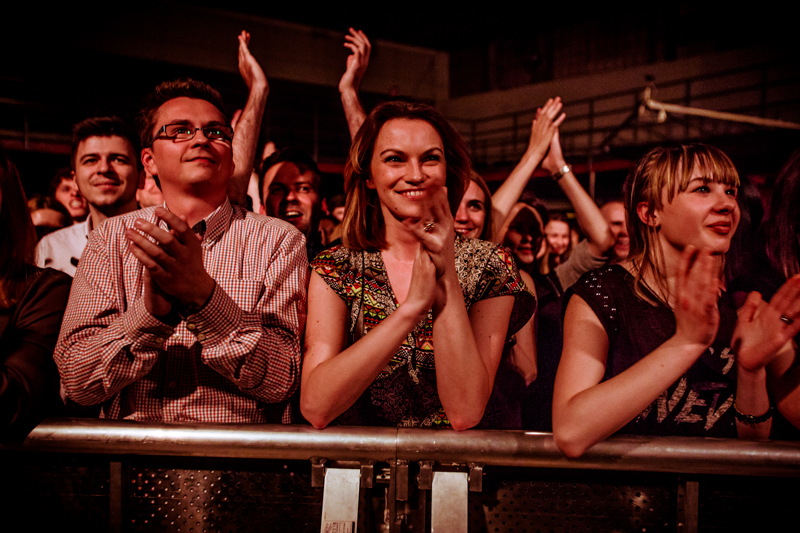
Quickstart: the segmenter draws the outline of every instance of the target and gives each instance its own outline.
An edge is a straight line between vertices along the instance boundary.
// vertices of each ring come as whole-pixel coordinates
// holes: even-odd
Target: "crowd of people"
[[[116,117],[91,117],[74,126],[70,169],[56,174],[49,195],[26,201],[18,173],[4,152],[0,166],[0,218],[3,222],[0,309],[1,360],[0,427],[6,438],[20,438],[46,416],[78,415],[142,421],[384,426],[551,430],[556,444],[567,456],[576,457],[601,440],[618,433],[755,438],[795,438],[800,422],[800,373],[796,352],[800,315],[800,150],[783,167],[765,214],[750,208],[737,196],[743,181],[726,153],[703,144],[659,146],[644,155],[617,198],[599,207],[579,182],[562,153],[559,128],[566,119],[560,98],[551,98],[535,113],[527,151],[494,194],[472,167],[465,141],[431,105],[391,99],[366,112],[359,101],[359,86],[368,67],[371,45],[365,33],[351,29],[344,42],[350,53],[339,87],[352,142],[344,172],[344,189],[338,197],[322,198],[317,162],[297,147],[256,146],[270,85],[249,49],[249,33],[239,35],[239,70],[250,92],[244,109],[230,117],[217,90],[189,78],[162,83],[147,97],[134,130]],[[539,167],[558,184],[571,204],[577,226],[524,191]]]

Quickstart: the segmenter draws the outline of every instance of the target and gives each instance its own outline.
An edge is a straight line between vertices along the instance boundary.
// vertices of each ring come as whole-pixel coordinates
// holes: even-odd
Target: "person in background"
[[[269,92],[269,84],[262,68],[249,49],[251,35],[243,30],[238,37],[238,66],[240,74],[248,89],[248,99],[242,111],[235,113],[231,123],[234,132],[232,145],[234,165],[234,172],[229,184],[228,195],[232,203],[256,212],[261,204],[257,197],[257,174],[254,170],[259,134]],[[271,149],[272,143],[266,143],[264,153]]]
[[[751,181],[746,181],[738,199],[744,225],[735,235],[732,241],[731,251],[738,250],[738,257],[726,258],[725,271],[738,306],[743,305],[751,291],[758,291],[766,301],[772,301],[782,285],[800,273],[800,217],[798,209],[800,202],[800,148],[792,154],[778,173],[765,214],[759,191]],[[771,438],[782,440],[800,440],[800,417],[779,409],[774,416]],[[800,399],[790,397],[793,389],[784,385],[771,389],[772,398],[780,405],[793,405],[800,410]],[[788,370],[800,381],[800,364]],[[800,334],[794,336],[795,350],[800,340]]]
[[[91,232],[110,218],[130,212],[137,208],[136,194],[140,187],[144,176],[140,155],[139,139],[130,127],[117,117],[95,117],[80,122],[73,127],[73,139],[71,149],[71,180],[61,182],[78,188],[79,197],[87,204],[90,215],[83,221],[45,235],[38,243],[36,249],[37,266],[53,268],[74,277]],[[67,414],[71,416],[95,418],[99,411],[97,406],[80,406],[70,398],[66,398]]]
[[[289,222],[305,235],[308,260],[312,259],[328,244],[325,233],[320,230],[320,221],[322,217],[322,198],[319,192],[321,178],[321,174],[316,164],[310,156],[301,150],[293,148],[284,148],[273,153],[263,164],[263,172],[260,177],[259,188],[263,202],[261,213]]]
[[[59,394],[59,377],[52,356],[70,289],[71,278],[63,273],[48,269],[38,269],[33,262],[36,237],[17,170],[4,151],[0,148],[0,226],[3,230],[0,234],[0,439],[20,440],[39,422],[47,416],[57,416],[63,413],[64,407]]]
[[[137,189],[136,194],[136,199],[140,208],[144,208],[161,205],[164,203],[164,198],[156,178],[145,171],[145,177],[144,184],[142,188]]]
[[[622,262],[627,258],[630,245],[630,240],[628,234],[624,203],[620,200],[612,200],[605,203],[600,207],[600,211],[607,222],[615,240],[613,251],[614,255],[612,261],[617,262]]]
[[[118,117],[98,117],[84,120],[73,127],[73,138],[71,152],[72,175],[75,183],[88,204],[90,215],[83,223],[73,225],[51,233],[40,240],[36,252],[37,266],[50,267],[74,276],[90,232],[109,218],[130,212],[137,208],[136,191],[141,185],[144,178],[137,135]]]
[[[71,222],[81,222],[85,220],[89,213],[88,205],[85,199],[81,195],[70,168],[65,168],[58,171],[51,181],[49,191],[49,195],[61,203],[67,210],[71,218]]]
[[[28,207],[37,235],[37,242],[45,235],[57,230],[72,225],[72,220],[67,210],[62,203],[51,197],[36,194],[28,202]]]

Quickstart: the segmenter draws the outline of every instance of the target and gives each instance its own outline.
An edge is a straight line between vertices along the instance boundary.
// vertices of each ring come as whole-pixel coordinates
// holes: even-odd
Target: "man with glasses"
[[[280,422],[288,399],[296,388],[300,367],[300,339],[306,311],[307,262],[303,237],[291,224],[254,214],[230,203],[226,191],[234,169],[231,131],[219,93],[207,85],[190,79],[161,84],[150,96],[138,118],[142,151],[141,160],[148,173],[158,176],[167,207],[149,207],[111,220],[92,233],[74,282],[55,355],[67,396],[84,405],[102,404],[102,417],[175,422],[269,423]]]

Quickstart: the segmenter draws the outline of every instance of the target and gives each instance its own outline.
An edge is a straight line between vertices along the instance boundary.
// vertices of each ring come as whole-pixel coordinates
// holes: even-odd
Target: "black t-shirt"
[[[674,383],[633,420],[621,429],[619,433],[676,436],[737,437],[733,404],[735,397],[736,376],[730,344],[736,321],[736,311],[732,300],[726,294],[719,301],[720,315],[720,326],[714,343],[681,378]],[[604,381],[618,375],[649,354],[670,338],[677,331],[673,311],[661,303],[654,305],[638,297],[633,291],[634,277],[620,265],[612,265],[586,274],[564,295],[565,308],[572,294],[577,294],[588,304],[598,317],[608,336],[609,348]]]

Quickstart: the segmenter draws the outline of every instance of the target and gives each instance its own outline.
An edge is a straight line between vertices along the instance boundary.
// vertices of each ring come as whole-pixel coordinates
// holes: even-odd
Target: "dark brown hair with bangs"
[[[641,220],[637,211],[641,203],[647,203],[647,217],[664,207],[664,200],[670,204],[677,194],[686,190],[696,166],[708,181],[738,187],[740,182],[738,173],[727,154],[714,147],[698,143],[694,144],[663,146],[652,149],[640,160],[634,172],[629,175],[624,186],[626,217],[630,242],[629,259],[635,267],[635,292],[643,299],[651,301],[640,288],[645,274],[651,272],[657,283],[657,287],[653,287],[660,299],[668,294],[663,255],[657,235],[657,228]]]
[[[441,114],[429,105],[399,101],[390,101],[378,105],[369,115],[354,138],[344,172],[344,182],[347,195],[342,235],[343,245],[353,250],[382,249],[386,247],[385,226],[377,193],[367,187],[374,147],[379,133],[385,123],[394,119],[422,120],[434,127],[442,140],[446,166],[446,186],[451,213],[455,214],[470,178],[471,165],[466,145],[460,136]]]

